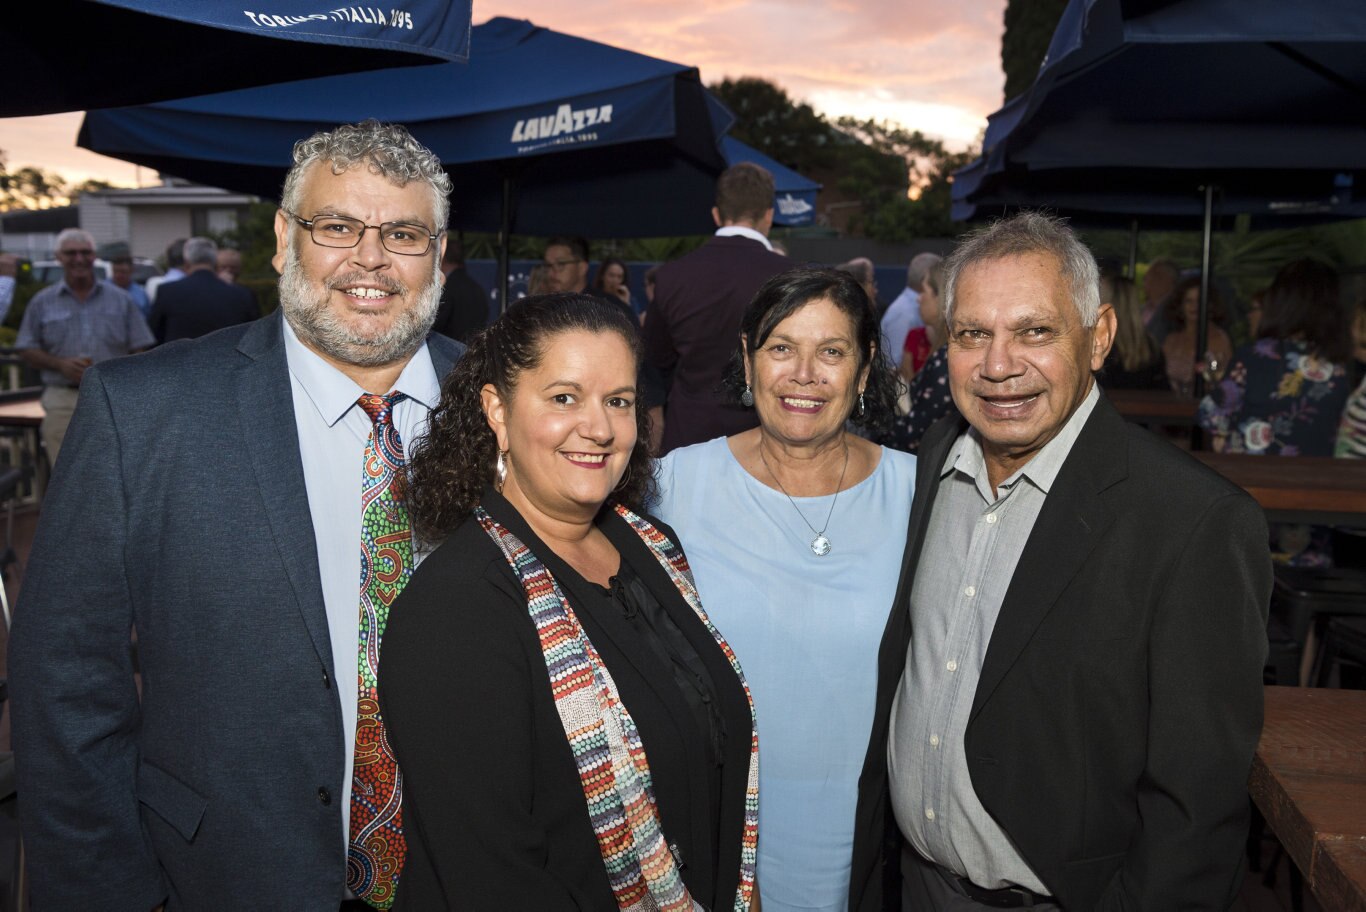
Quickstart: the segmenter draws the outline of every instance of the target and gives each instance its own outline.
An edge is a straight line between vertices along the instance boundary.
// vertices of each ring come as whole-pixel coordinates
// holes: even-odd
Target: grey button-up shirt
[[[61,358],[85,357],[96,363],[152,346],[156,341],[138,307],[127,293],[108,282],[97,281],[84,302],[77,298],[63,280],[34,294],[25,311],[15,343],[16,349],[37,349]],[[48,386],[72,386],[60,371],[42,370],[42,382]]]
[[[959,437],[947,455],[911,593],[912,641],[893,707],[888,752],[892,800],[899,827],[921,855],[987,889],[1020,886],[1045,895],[1048,891],[977,797],[965,762],[964,737],[988,644],[1018,561],[1053,482],[1099,397],[1095,384],[1056,437],[994,491],[989,482],[979,437],[972,428]]]

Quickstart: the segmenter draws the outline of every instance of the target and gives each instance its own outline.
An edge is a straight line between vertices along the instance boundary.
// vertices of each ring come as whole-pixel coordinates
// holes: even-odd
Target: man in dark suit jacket
[[[982,909],[1012,906],[1070,910],[1226,909],[1237,893],[1248,814],[1246,780],[1261,725],[1261,680],[1271,576],[1265,521],[1257,504],[1240,489],[1165,442],[1124,421],[1100,394],[1093,378],[1111,344],[1116,318],[1099,302],[1095,260],[1060,221],[1027,212],[966,240],[950,260],[945,284],[951,387],[961,413],[932,428],[922,446],[903,581],[880,654],[878,715],[861,785],[851,909],[895,908],[898,889],[906,909]],[[904,836],[901,888],[896,885],[896,829]]]
[[[447,240],[442,266],[445,277],[441,300],[433,327],[433,331],[462,342],[468,342],[472,335],[488,325],[490,313],[490,299],[488,294],[466,271],[462,245],[457,237],[449,236]]]
[[[666,377],[671,376],[663,418],[664,427],[659,455],[679,447],[731,435],[758,425],[754,411],[725,402],[721,390],[723,374],[739,345],[739,330],[745,309],[764,282],[793,265],[787,258],[772,251],[767,238],[773,220],[774,186],[771,174],[757,164],[745,163],[728,168],[719,178],[713,217],[720,230],[702,248],[660,267],[656,275],[655,296],[644,322],[646,361]]]
[[[162,285],[147,321],[159,343],[196,338],[219,329],[252,321],[261,315],[249,289],[222,281],[217,275],[218,248],[213,240],[201,236],[187,239],[184,248],[186,275],[184,279]]]
[[[359,403],[362,392],[407,396],[392,407],[393,425],[410,446],[462,346],[427,333],[441,292],[437,269],[450,185],[439,161],[400,128],[369,121],[299,142],[276,221],[282,311],[245,326],[91,368],[45,503],[16,616],[9,656],[21,820],[35,908],[135,911],[265,908],[335,912],[359,892],[348,862],[352,751],[357,722],[362,478],[373,424]]]

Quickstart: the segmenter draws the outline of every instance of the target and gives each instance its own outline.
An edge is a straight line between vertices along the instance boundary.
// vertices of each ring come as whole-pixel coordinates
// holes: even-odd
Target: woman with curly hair
[[[669,452],[659,463],[659,513],[687,539],[698,585],[710,613],[733,645],[752,689],[764,752],[761,774],[759,880],[765,912],[847,908],[858,784],[872,730],[879,645],[893,605],[905,545],[915,477],[915,457],[872,444],[849,429],[850,422],[875,435],[887,431],[895,408],[898,381],[878,348],[881,333],[872,306],[857,279],[841,271],[803,268],[780,273],[761,287],[745,314],[728,381],[731,396],[756,412],[760,427]]]
[[[695,908],[747,910],[753,893],[757,814],[757,750],[747,689],[733,654],[705,615],[676,535],[641,510],[653,489],[642,409],[637,405],[638,333],[615,307],[585,295],[561,294],[521,300],[474,341],[445,383],[426,436],[415,448],[406,495],[415,531],[435,546],[392,608],[380,671],[382,708],[403,781],[404,833],[409,849],[394,909],[556,909]]]

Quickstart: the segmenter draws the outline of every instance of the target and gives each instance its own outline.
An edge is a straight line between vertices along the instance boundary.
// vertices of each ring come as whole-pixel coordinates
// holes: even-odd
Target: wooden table
[[[1355,691],[1282,687],[1265,688],[1265,722],[1249,779],[1250,795],[1324,909],[1339,912],[1366,912],[1366,691]]]
[[[4,402],[0,402],[0,427],[6,426],[15,427],[39,427],[46,414],[40,401],[40,395],[30,399],[21,399]]]
[[[1196,452],[1194,456],[1249,492],[1264,509],[1270,521],[1301,522],[1328,525],[1366,525],[1366,460]]]
[[[20,499],[20,503],[35,503],[40,500],[47,481],[46,461],[41,458],[40,427],[45,414],[41,401],[42,387],[36,387],[22,390],[0,393],[0,427],[12,427],[27,430],[28,444],[23,446],[18,465],[31,467],[33,483],[28,494]]]
[[[1198,403],[1194,398],[1180,395],[1169,389],[1106,389],[1105,395],[1125,419],[1149,426],[1189,427],[1195,425]]]

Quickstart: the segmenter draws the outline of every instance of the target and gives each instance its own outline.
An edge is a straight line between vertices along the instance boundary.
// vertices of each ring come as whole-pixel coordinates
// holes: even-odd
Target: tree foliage
[[[1005,76],[1004,97],[1010,99],[1028,89],[1033,82],[1044,59],[1058,22],[1067,4],[1067,0],[1008,0],[1005,11],[1001,57]]]
[[[921,237],[954,235],[960,229],[949,220],[949,176],[953,170],[972,160],[973,152],[949,152],[941,141],[897,123],[844,117],[831,121],[807,104],[793,99],[781,87],[758,77],[725,80],[710,87],[737,117],[730,134],[786,166],[803,173],[857,204],[857,212],[847,225],[850,232],[877,240],[902,242]]]
[[[9,170],[4,151],[0,149],[0,211],[19,209],[43,209],[67,205],[75,201],[81,193],[111,187],[107,181],[90,179],[78,184],[70,184],[59,174],[31,166]]]
[[[842,138],[823,116],[806,103],[793,100],[784,89],[772,82],[757,77],[744,77],[737,79],[727,79],[709,87],[731,110],[737,119],[730,131],[731,135],[788,167],[805,174],[832,168],[840,162],[837,150]]]

